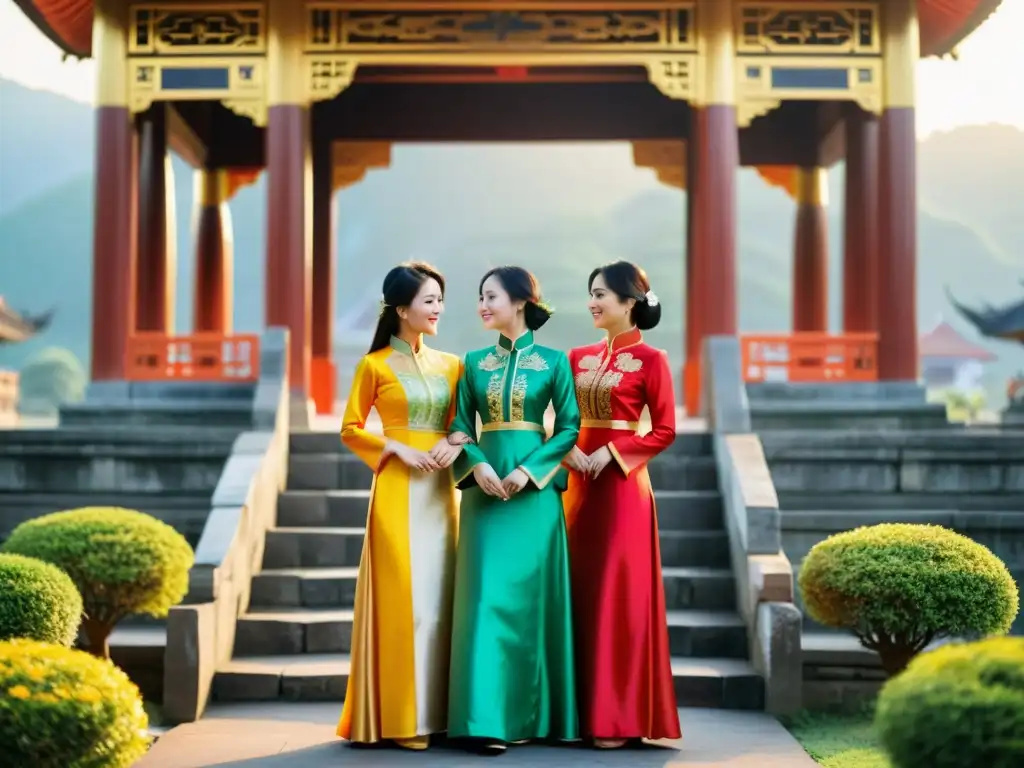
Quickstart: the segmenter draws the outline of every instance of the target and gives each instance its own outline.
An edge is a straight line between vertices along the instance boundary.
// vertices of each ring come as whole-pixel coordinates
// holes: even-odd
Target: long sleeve
[[[616,463],[625,475],[642,466],[672,444],[676,435],[676,412],[674,390],[667,354],[660,350],[656,363],[646,377],[644,385],[652,428],[650,432],[643,436],[627,434],[612,441],[608,447]]]
[[[552,436],[533,452],[525,461],[521,462],[520,467],[537,487],[542,489],[547,485],[560,469],[563,460],[576,443],[580,427],[580,415],[571,368],[567,357],[560,352],[553,376],[551,401],[554,408],[555,418]]]
[[[471,370],[467,359],[462,367],[456,390],[455,413],[449,428],[449,434],[461,432],[469,436],[475,441],[477,436],[476,426],[477,406],[472,381],[470,381]],[[488,462],[476,441],[463,446],[463,450],[452,465],[452,471],[458,487],[462,488],[472,484],[472,470],[476,465]]]
[[[343,417],[341,437],[343,443],[375,472],[379,466],[386,440],[382,436],[371,433],[365,429],[366,421],[375,401],[378,383],[376,372],[368,359],[364,356],[357,366]]]
[[[457,394],[450,399],[450,401],[445,423],[448,430],[450,435],[453,430],[451,429],[458,412],[458,398]],[[456,382],[456,387],[460,384],[464,374],[465,368],[464,361],[459,360],[458,374]],[[472,438],[472,433],[465,433],[471,436]]]

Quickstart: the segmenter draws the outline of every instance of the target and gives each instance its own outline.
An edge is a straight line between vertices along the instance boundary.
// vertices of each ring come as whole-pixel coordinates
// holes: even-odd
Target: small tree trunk
[[[110,659],[109,646],[109,636],[113,628],[108,625],[89,618],[84,618],[82,624],[82,628],[86,636],[88,643],[86,650],[93,655],[105,659]]]
[[[916,656],[918,652],[913,644],[896,642],[889,638],[881,638],[877,650],[882,667],[889,677],[893,677],[904,671],[912,659]]]

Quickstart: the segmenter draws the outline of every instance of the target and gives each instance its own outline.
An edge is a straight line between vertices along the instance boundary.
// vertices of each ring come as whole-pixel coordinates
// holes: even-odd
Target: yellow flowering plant
[[[148,750],[147,718],[139,690],[122,671],[110,662],[83,652],[33,640],[18,639],[0,643],[0,755],[5,765],[39,768],[129,768]]]

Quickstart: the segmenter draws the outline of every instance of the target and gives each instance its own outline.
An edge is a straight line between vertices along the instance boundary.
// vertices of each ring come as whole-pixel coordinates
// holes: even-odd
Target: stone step
[[[753,431],[789,430],[802,429],[815,430],[884,429],[932,429],[941,428],[956,429],[948,421],[945,404],[939,403],[921,403],[890,401],[852,401],[822,402],[793,400],[789,401],[752,400],[750,404],[751,426]]]
[[[825,404],[839,402],[877,402],[926,403],[927,389],[916,382],[837,382],[821,383],[799,382],[753,382],[745,385],[750,403],[792,401]]]
[[[317,490],[324,491],[369,489],[374,474],[367,465],[352,454],[334,453],[292,454],[289,459],[288,490]],[[690,457],[686,456],[662,455],[651,462],[648,467],[653,487],[666,490],[718,490],[717,469],[714,458],[709,456]]]
[[[156,400],[127,400],[123,405],[104,402],[85,402],[62,405],[60,412],[60,425],[65,426],[102,426],[114,424],[139,427],[188,426],[207,427],[211,426],[252,428],[252,400],[218,400],[190,399]]]
[[[339,717],[346,690],[351,661],[347,656],[321,654],[267,656],[231,660],[219,666],[213,681],[212,698],[220,702],[268,701],[338,701]],[[671,663],[678,706],[750,710],[762,710],[764,706],[764,682],[748,662],[734,659],[710,658],[674,658]]]
[[[365,523],[370,490],[302,491],[290,490],[279,496],[277,523],[283,527],[362,527]],[[663,530],[717,530],[723,527],[722,498],[717,490],[690,491],[660,491],[656,492],[659,527]]]
[[[1024,510],[1024,492],[990,493],[974,492],[944,493],[865,492],[853,491],[843,491],[840,502],[845,511],[904,514],[926,513],[945,514],[1006,511],[1010,512]],[[779,507],[786,512],[804,512],[811,513],[827,509],[829,514],[842,514],[833,509],[837,503],[836,493],[826,491],[798,491],[778,491]]]
[[[268,611],[251,611],[239,617],[237,622],[233,654],[235,658],[273,655],[347,653],[351,651],[353,611],[334,609],[305,609],[299,608]]]
[[[280,528],[267,531],[262,568],[268,569],[356,567],[359,563],[364,533],[363,527],[336,528],[328,527]],[[696,567],[729,568],[728,536],[724,530],[711,531],[660,531],[660,544],[663,567]]]
[[[660,531],[660,550],[663,568],[679,567],[702,567],[724,569],[730,568],[730,560],[728,536],[725,530],[718,531]]]
[[[290,435],[290,451],[291,455],[343,453],[348,453],[337,432],[307,431],[296,431]],[[710,456],[713,451],[713,439],[711,434],[706,432],[680,432],[671,447],[665,453],[689,456]]]
[[[362,490],[370,488],[373,478],[373,473],[369,466],[353,454],[329,453],[320,454],[293,454],[289,456],[289,464],[287,484],[288,490]]]
[[[234,646],[234,657],[304,654],[351,653],[353,614],[352,610],[294,608],[269,611],[253,610],[238,618]],[[679,657],[708,656],[743,659],[747,657],[746,631],[741,618],[734,612],[694,611],[672,611],[667,614],[669,643],[672,654]]]
[[[358,567],[343,568],[303,568],[270,570],[254,575],[249,606],[254,613],[267,609],[308,608],[344,609],[354,606]],[[735,585],[732,573],[727,569],[701,568],[663,568],[663,578],[667,609],[671,611],[688,609],[695,610],[729,611],[735,608]]]

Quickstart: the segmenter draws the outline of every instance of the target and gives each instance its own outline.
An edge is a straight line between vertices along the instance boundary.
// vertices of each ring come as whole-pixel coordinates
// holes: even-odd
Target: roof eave
[[[33,0],[13,0],[19,8],[46,37],[65,53],[80,58],[91,58],[91,44],[88,50],[80,50],[73,47],[54,30],[45,17],[37,8]]]
[[[952,53],[960,43],[972,34],[997,11],[1003,0],[981,0],[974,10],[960,27],[955,35],[939,42],[921,52],[922,58],[933,56],[944,56]]]

